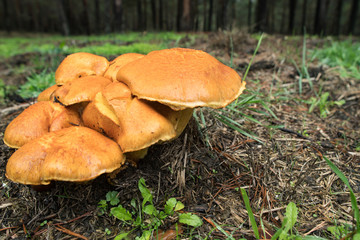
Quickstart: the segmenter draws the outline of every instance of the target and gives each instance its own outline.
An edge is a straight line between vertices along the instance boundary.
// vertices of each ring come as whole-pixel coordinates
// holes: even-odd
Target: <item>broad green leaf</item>
[[[142,240],[149,240],[151,236],[152,232],[153,231],[148,230],[147,231],[143,231],[142,234],[143,235],[139,238],[137,239]]]
[[[143,207],[144,207],[147,202],[152,202],[152,196],[150,191],[146,186],[144,178],[140,178],[138,185],[138,187],[140,191],[143,198],[142,208]]]
[[[129,232],[125,232],[127,233],[121,233],[114,238],[114,240],[116,240],[129,239],[127,237],[129,234]]]
[[[185,207],[183,203],[179,201],[177,201],[174,211],[178,211],[183,209]]]
[[[143,212],[149,215],[155,215],[153,216],[157,215],[157,211],[155,207],[153,206],[155,205],[150,204],[148,205],[146,205],[143,210],[145,211]]]
[[[124,208],[120,205],[118,207],[114,207],[110,209],[111,214],[117,218],[122,221],[133,221],[131,213],[130,213]]]
[[[284,231],[287,232],[294,227],[295,224],[297,220],[298,211],[295,203],[291,202],[290,202],[286,208],[286,212],[285,215],[287,219],[286,225],[285,226]]]
[[[353,240],[360,240],[360,233],[356,233],[353,237]]]
[[[201,226],[203,222],[202,221],[197,215],[189,213],[185,213],[183,214],[179,214],[179,222],[190,226],[197,227]]]
[[[111,191],[107,193],[106,196],[106,200],[113,206],[117,205],[120,201],[117,195],[119,193],[116,191]]]
[[[174,213],[174,209],[176,205],[177,201],[175,198],[171,198],[169,199],[168,199],[164,207],[164,210],[166,214],[171,215]]]

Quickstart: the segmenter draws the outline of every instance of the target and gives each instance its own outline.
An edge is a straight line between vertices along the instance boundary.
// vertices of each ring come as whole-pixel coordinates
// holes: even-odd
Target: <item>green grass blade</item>
[[[330,167],[336,174],[344,183],[349,189],[350,193],[351,202],[354,214],[354,217],[356,221],[356,224],[357,232],[360,232],[360,218],[359,207],[358,207],[355,195],[350,185],[348,180],[344,174],[340,171],[338,167],[327,158],[328,157],[322,156]]]
[[[257,46],[254,52],[247,68],[243,78],[243,80],[244,82],[246,78],[250,68],[253,60],[260,46],[264,35],[262,33],[261,35],[258,42]]]
[[[256,239],[260,239],[260,237],[257,225],[251,208],[250,206],[250,202],[246,191],[244,188],[241,188],[241,192],[245,205],[245,206],[247,210],[251,225]]]
[[[238,123],[230,118],[227,117],[216,113],[214,113],[216,118],[223,123],[233,129],[250,138],[262,144],[264,143],[260,140],[258,138],[255,134],[251,134],[240,128],[239,123]]]

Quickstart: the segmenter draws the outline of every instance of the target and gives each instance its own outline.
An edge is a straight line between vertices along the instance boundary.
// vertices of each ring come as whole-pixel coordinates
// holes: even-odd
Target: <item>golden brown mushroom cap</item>
[[[14,148],[18,148],[30,141],[41,136],[50,131],[54,131],[69,127],[75,125],[80,125],[81,121],[80,117],[78,113],[70,109],[68,109],[58,103],[56,103],[49,101],[41,101],[43,102],[38,102],[30,106],[14,119],[10,123],[7,127],[4,134],[4,143],[10,147]]]
[[[69,81],[82,77],[95,75],[98,76],[102,76],[107,69],[109,65],[109,63],[107,59],[101,56],[83,52],[78,52],[80,53],[75,53],[67,56],[61,63],[55,73],[55,79],[57,85],[62,85]]]
[[[116,75],[120,68],[133,61],[143,57],[144,55],[136,53],[127,53],[119,56],[110,62],[110,66],[109,67],[104,74],[104,77],[111,79],[113,82],[117,81]]]
[[[43,91],[38,95],[37,100],[38,102],[43,101],[52,101],[53,99],[53,93],[60,87],[56,85],[52,85],[54,86],[51,86]]]
[[[147,55],[126,65],[120,69],[117,75],[118,81],[123,82],[130,88],[131,92],[139,98],[152,101],[156,101],[169,106],[175,110],[205,106],[216,108],[224,107],[237,98],[245,88],[245,84],[235,70],[225,65],[207,53],[198,50],[179,48],[173,48],[151,52]]]
[[[16,151],[10,158],[6,167],[6,177],[13,181],[24,184],[39,185],[48,185],[52,180],[59,181],[68,181],[79,182],[91,180],[104,173],[109,173],[121,167],[125,159],[117,143],[97,132],[91,129],[84,127],[72,127],[46,134],[26,144]]]
[[[73,104],[92,100],[98,92],[99,92],[112,81],[107,78],[99,76],[86,76],[88,77],[83,77],[66,83],[62,86],[57,89],[53,94],[57,101],[66,106],[72,105]]]
[[[159,141],[166,141],[176,137],[177,133],[173,123],[162,114],[145,101],[132,96],[128,88],[125,84],[118,82],[114,82],[104,88],[103,92],[97,94],[94,100],[85,109],[82,116],[85,126],[104,132],[108,136],[116,141],[120,146],[124,153],[131,152],[146,148]],[[112,119],[118,119],[119,124]],[[173,112],[170,108],[163,106]],[[96,111],[101,114],[95,114]],[[102,120],[97,119],[102,118]]]

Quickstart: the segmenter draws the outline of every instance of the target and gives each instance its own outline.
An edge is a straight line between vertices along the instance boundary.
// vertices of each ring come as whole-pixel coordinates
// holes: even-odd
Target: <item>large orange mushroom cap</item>
[[[18,148],[30,141],[43,135],[51,131],[55,131],[77,125],[81,125],[81,119],[78,113],[71,109],[66,108],[58,103],[56,103],[49,101],[41,101],[43,102],[38,102],[30,106],[26,109],[19,115],[15,119],[10,122],[5,131],[3,140],[6,145],[13,148]]]
[[[84,127],[72,127],[46,134],[26,144],[16,151],[10,158],[6,167],[6,177],[13,181],[24,184],[37,185],[46,185],[53,181],[64,181],[81,182],[91,180],[104,173],[110,173],[124,165],[125,159],[117,143],[97,132],[91,129]]]
[[[100,92],[103,88],[112,82],[110,79],[100,76],[86,76],[88,77],[83,77],[66,83],[54,91],[53,95],[57,101],[66,106],[72,105],[73,104],[82,102],[91,101],[95,97],[96,93]]]
[[[55,79],[57,85],[62,85],[68,82],[81,77],[96,75],[97,76],[102,76],[105,72],[109,66],[108,60],[104,57],[92,54],[91,53],[79,52],[80,53],[75,53],[67,56],[61,63],[55,73]]]
[[[169,106],[175,110],[205,106],[216,108],[224,107],[237,98],[245,88],[245,84],[235,70],[225,65],[207,53],[199,50],[179,48],[173,48],[151,52],[147,55],[126,65],[120,69],[117,75],[118,81],[123,82],[130,88],[131,92],[139,98],[152,101],[156,101]]]
[[[144,55],[136,53],[127,53],[119,56],[110,62],[110,66],[109,67],[104,74],[104,77],[106,77],[110,79],[114,82],[117,81],[117,72],[118,72],[120,68],[133,61],[143,57]]]

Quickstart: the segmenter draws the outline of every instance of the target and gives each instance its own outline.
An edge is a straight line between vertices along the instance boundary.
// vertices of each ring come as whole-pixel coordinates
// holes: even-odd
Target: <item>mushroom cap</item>
[[[55,73],[55,79],[57,85],[62,85],[69,81],[76,79],[81,77],[94,75],[98,76],[102,76],[107,69],[109,65],[108,60],[104,57],[92,54],[90,53],[80,52],[78,53],[70,54],[62,61]]]
[[[104,77],[111,79],[113,82],[117,81],[116,75],[120,68],[133,61],[143,57],[144,55],[136,53],[127,53],[119,56],[110,62],[110,65],[104,74]]]
[[[51,131],[55,131],[77,125],[81,125],[81,119],[78,113],[71,109],[66,108],[58,103],[56,103],[49,101],[41,101],[43,102],[38,102],[30,106],[26,109],[13,120],[10,123],[7,127],[4,134],[4,143],[10,147],[14,148],[18,148],[30,141],[43,135]]]
[[[245,84],[235,70],[225,65],[207,53],[199,50],[179,48],[173,48],[151,52],[147,55],[126,65],[120,69],[117,75],[118,81],[123,82],[130,88],[131,92],[139,98],[152,101],[156,101],[169,106],[175,110],[205,106],[216,108],[224,107],[237,98],[245,88]]]
[[[6,177],[15,182],[34,185],[48,185],[52,180],[61,181],[70,181],[79,182],[91,180],[104,173],[109,173],[121,167],[125,159],[117,143],[97,132],[91,129],[84,127],[72,127],[46,134],[24,145],[13,154],[8,161],[6,168]]]
[[[38,95],[37,100],[38,102],[43,101],[52,101],[53,99],[53,93],[60,87],[56,85],[54,85],[49,87],[43,91]]]
[[[166,141],[176,137],[176,129],[171,121],[159,111],[158,111],[145,101],[132,96],[128,88],[125,84],[118,82],[115,82],[105,87],[102,93],[98,93],[93,101],[85,109],[82,116],[84,125],[99,131],[104,131],[105,134],[116,141],[120,146],[124,153],[131,152],[143,149],[152,145],[159,141]],[[117,116],[119,123],[114,122]],[[163,106],[173,112],[169,107]],[[95,111],[102,114],[94,114]],[[102,120],[97,119],[102,118]]]
[[[105,86],[111,83],[110,79],[100,76],[87,76],[70,81],[66,83],[57,89],[53,94],[57,101],[66,106],[72,105],[73,104],[82,102],[91,101],[95,97],[96,93],[101,91]]]

